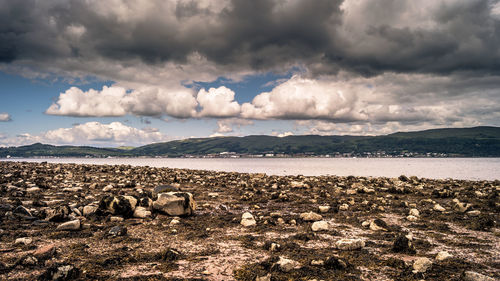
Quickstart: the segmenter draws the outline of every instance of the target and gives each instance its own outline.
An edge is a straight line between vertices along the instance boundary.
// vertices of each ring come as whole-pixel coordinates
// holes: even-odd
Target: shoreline
[[[0,229],[0,279],[24,280],[35,279],[51,269],[56,270],[62,265],[71,267],[83,279],[135,280],[139,279],[160,280],[184,279],[189,280],[252,280],[270,275],[273,280],[302,279],[384,280],[388,279],[411,280],[462,280],[473,273],[500,279],[500,234],[498,224],[500,181],[437,180],[402,176],[398,178],[339,176],[272,176],[256,174],[119,165],[87,165],[0,161],[1,222]],[[193,195],[198,207],[192,216],[174,218],[147,207],[151,212],[150,216],[139,218],[120,215],[85,213],[89,206],[99,206],[105,196],[132,196],[138,200],[155,201],[154,188],[163,184],[169,184]],[[61,224],[77,219],[81,225],[72,231],[57,229]],[[425,258],[432,263],[426,270],[414,272],[416,261]],[[245,227],[241,223],[244,212],[250,212],[256,225]],[[113,226],[128,229],[123,236],[109,236]],[[35,256],[45,247],[55,249],[48,257]],[[439,261],[435,255],[445,251],[452,256]],[[402,237],[409,237],[401,249],[395,246]],[[63,212],[57,220],[46,219],[55,212]],[[313,224],[323,222],[324,229],[314,231]],[[31,216],[19,214],[20,206],[28,210]],[[31,239],[29,243],[15,243],[18,238]],[[357,244],[346,248],[341,245],[345,242]],[[283,265],[284,260],[289,261],[290,268]]]

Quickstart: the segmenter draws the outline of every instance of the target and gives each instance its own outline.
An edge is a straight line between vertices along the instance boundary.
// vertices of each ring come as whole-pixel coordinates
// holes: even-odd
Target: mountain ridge
[[[273,154],[299,156],[316,155],[349,156],[412,156],[491,157],[500,157],[500,127],[485,126],[466,128],[445,128],[408,132],[397,132],[392,134],[376,136],[331,135],[333,136],[305,135],[280,137],[265,135],[253,135],[241,137],[230,136],[226,137],[196,138],[157,143],[127,149],[117,148],[104,148],[88,146],[73,146],[69,145],[59,146],[38,143],[16,147],[0,148],[0,157],[4,158],[8,156],[15,157],[115,157],[166,156],[170,157],[218,155],[224,152],[230,152],[241,155]]]

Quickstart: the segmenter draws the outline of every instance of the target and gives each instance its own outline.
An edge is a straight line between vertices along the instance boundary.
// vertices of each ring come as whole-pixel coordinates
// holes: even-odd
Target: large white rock
[[[365,246],[365,242],[363,240],[359,239],[340,239],[342,240],[338,240],[335,244],[338,250],[354,250],[363,248]]]
[[[292,271],[292,270],[300,267],[300,263],[296,261],[279,256],[279,262],[278,260],[277,265],[278,265],[280,270],[284,272],[288,272]]]
[[[452,256],[452,255],[445,251],[443,251],[439,252],[436,256],[436,260],[441,261],[445,260],[445,259],[453,257]]]
[[[329,229],[329,225],[328,224],[326,221],[316,221],[318,222],[314,222],[311,226],[312,231],[314,231],[314,232],[327,230]]]
[[[434,205],[433,210],[440,212],[444,212],[447,210],[439,204],[435,204],[437,205]]]
[[[76,220],[69,221],[61,224],[57,226],[57,230],[76,230],[80,229],[80,220],[76,219]]]
[[[476,272],[470,271],[466,271],[464,275],[464,280],[467,281],[494,281],[495,279],[491,277],[485,276],[487,275],[480,274]]]
[[[256,225],[256,221],[251,213],[247,212],[245,212],[242,216],[241,225],[247,227],[251,226]]]
[[[84,216],[88,216],[92,214],[96,211],[98,207],[93,205],[88,205],[83,208],[83,214]]]
[[[305,221],[318,221],[322,219],[322,216],[316,213],[312,212],[307,212],[309,213],[304,213],[300,214],[300,218],[304,220]]]
[[[423,273],[427,271],[432,265],[432,261],[430,259],[423,257],[422,257],[415,260],[413,266],[413,273]]]
[[[196,208],[196,204],[191,193],[183,192],[170,192],[166,193],[159,193],[157,200],[153,202],[153,209],[172,216],[177,216],[192,215]]]
[[[136,208],[134,211],[133,217],[138,218],[144,218],[149,217],[151,216],[151,212],[146,209],[145,207],[139,207],[141,206],[137,207]]]
[[[420,215],[420,211],[419,213],[418,209],[412,208],[411,210],[410,208],[409,215],[412,216],[419,217]]]

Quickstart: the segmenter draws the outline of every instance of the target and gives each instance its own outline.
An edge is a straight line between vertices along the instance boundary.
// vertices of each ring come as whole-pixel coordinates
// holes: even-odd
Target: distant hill
[[[56,146],[40,144],[7,148],[0,148],[0,158],[9,155],[13,157],[30,157],[45,156],[68,157],[101,157],[114,156],[118,157],[153,156],[161,156],[178,157],[186,155],[196,155],[219,154],[223,152],[231,152],[248,155],[269,153],[291,155],[333,155],[344,154],[352,156],[386,155],[393,156],[418,156],[487,157],[500,157],[500,128],[483,126],[471,128],[454,128],[436,129],[413,132],[400,132],[383,136],[324,136],[310,135],[281,137],[263,136],[196,138],[151,144],[135,148],[99,148],[84,146]]]

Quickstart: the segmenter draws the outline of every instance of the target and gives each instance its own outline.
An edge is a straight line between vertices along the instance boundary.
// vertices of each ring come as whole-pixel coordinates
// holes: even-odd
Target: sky
[[[195,137],[266,135],[282,136],[311,134],[322,135],[375,135],[447,127],[500,126],[500,1],[496,0],[233,0],[111,0],[107,1],[89,0],[0,0],[0,146],[18,146],[39,142],[57,145],[90,145],[103,147],[132,146]]]

